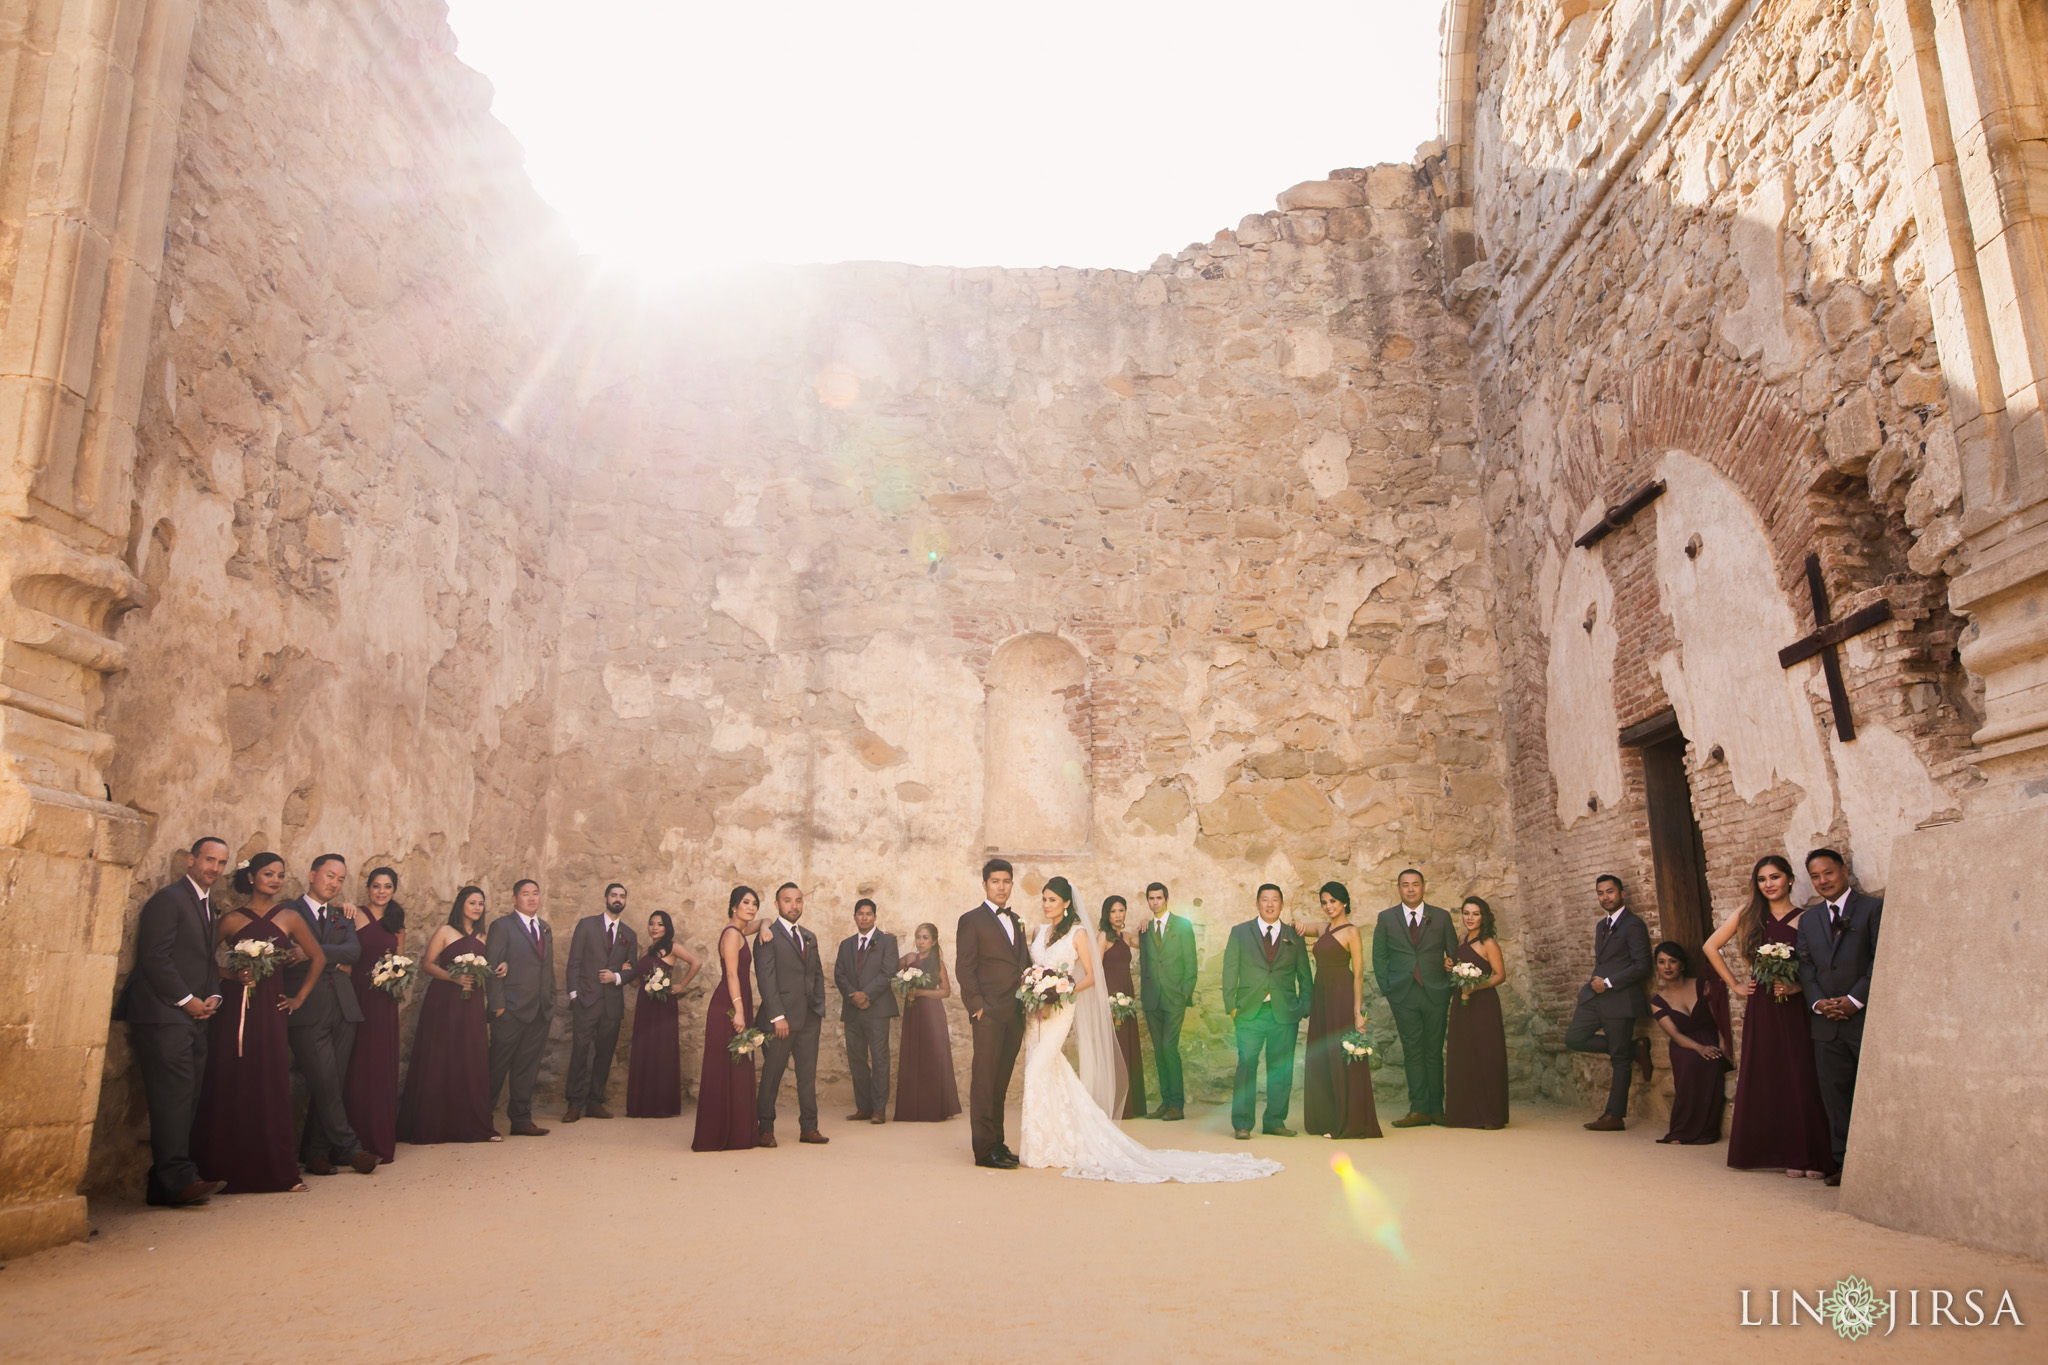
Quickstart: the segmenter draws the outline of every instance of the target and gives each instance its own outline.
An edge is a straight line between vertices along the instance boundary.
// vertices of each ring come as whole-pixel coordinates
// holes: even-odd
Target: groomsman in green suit
[[[1403,1048],[1410,1111],[1392,1125],[1404,1128],[1444,1123],[1444,1055],[1449,1003],[1454,990],[1444,961],[1457,950],[1457,932],[1447,910],[1424,903],[1425,881],[1422,872],[1412,868],[1401,871],[1397,881],[1401,904],[1380,912],[1373,935],[1372,965],[1377,986],[1388,1001]]]
[[[1227,941],[1222,973],[1223,1000],[1234,1022],[1238,1057],[1233,1090],[1232,1118],[1235,1138],[1248,1141],[1255,1111],[1257,1068],[1263,1051],[1267,1072],[1266,1103],[1262,1131],[1271,1136],[1295,1136],[1297,1131],[1287,1127],[1299,1024],[1308,1012],[1311,995],[1311,965],[1305,944],[1292,926],[1281,922],[1283,899],[1280,887],[1267,883],[1258,889],[1258,918],[1235,925]]]

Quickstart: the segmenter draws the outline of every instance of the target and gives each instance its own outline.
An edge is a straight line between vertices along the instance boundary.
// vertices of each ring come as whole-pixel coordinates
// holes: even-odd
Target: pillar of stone
[[[2048,942],[2041,890],[2041,850],[2048,847],[2048,49],[2048,12],[2026,0],[1884,0],[1881,8],[1941,355],[1966,476],[1963,513],[1915,548],[1916,568],[1932,571],[1949,558],[1952,606],[1970,618],[1961,661],[1984,685],[1985,722],[1974,737],[1984,785],[1973,793],[1962,820],[1913,832],[1895,844],[1841,1207],[1871,1221],[2006,1251],[2048,1258],[2048,1202],[2019,1193],[2048,1188],[2048,1055],[2042,1051],[2037,963]]]
[[[110,799],[102,774],[112,743],[100,725],[103,677],[124,665],[110,626],[146,592],[125,564],[134,428],[141,398],[195,0],[28,0],[0,28],[0,88],[7,89],[0,189],[0,605],[0,898],[0,1258],[86,1236],[85,1201],[78,1191],[91,1140],[129,877],[147,834],[142,816]]]

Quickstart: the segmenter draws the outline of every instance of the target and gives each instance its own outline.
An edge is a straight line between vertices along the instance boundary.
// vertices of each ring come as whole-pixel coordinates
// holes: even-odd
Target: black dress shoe
[[[1005,1162],[997,1158],[992,1153],[975,1159],[975,1165],[980,1168],[1000,1170],[1017,1169],[1017,1164],[1013,1162]]]
[[[1825,1177],[1824,1184],[1828,1187],[1839,1187],[1841,1183],[1841,1172],[1830,1172]]]
[[[1013,1164],[1017,1164],[1019,1160],[1015,1153],[1004,1144],[999,1143],[991,1149],[990,1154],[998,1159],[1007,1161]]]

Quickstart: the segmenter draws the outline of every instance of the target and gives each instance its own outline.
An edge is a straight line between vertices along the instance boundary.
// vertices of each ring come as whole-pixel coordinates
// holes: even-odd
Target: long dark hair
[[[1098,930],[1107,937],[1115,932],[1111,921],[1112,906],[1123,906],[1128,917],[1129,909],[1127,900],[1119,895],[1111,895],[1102,901]]]
[[[1081,921],[1074,904],[1075,894],[1070,882],[1065,877],[1055,876],[1046,883],[1043,889],[1057,895],[1066,905],[1065,913],[1054,926],[1047,940],[1048,947],[1058,942]]]
[[[459,934],[470,934],[470,930],[463,912],[464,905],[471,895],[482,897],[486,895],[480,886],[466,885],[456,893],[446,921],[448,925],[457,929]],[[481,928],[484,916],[487,912],[487,896],[484,909],[479,912],[477,927]]]
[[[370,872],[365,884],[366,888],[380,876],[388,877],[391,881],[395,896],[387,905],[379,923],[384,930],[395,935],[402,935],[406,921],[405,909],[396,898],[395,893],[400,883],[398,875],[394,869],[388,866],[379,866]]]
[[[663,929],[659,937],[650,937],[649,954],[658,956],[673,949],[675,934],[672,917],[665,911],[656,909],[650,913],[648,919],[650,931],[656,916],[662,921]]]
[[[933,963],[943,964],[939,931],[935,923],[921,923],[916,927],[917,931],[925,931],[930,934],[933,945],[929,956],[922,965],[929,965]],[[912,937],[914,947],[916,930]]]
[[[281,855],[267,851],[256,855],[234,873],[232,879],[233,889],[245,896],[253,894],[255,875],[268,865],[285,862]]]
[[[1759,875],[1766,866],[1776,867],[1787,877],[1789,883],[1795,878],[1789,859],[1777,854],[1768,854],[1759,859],[1753,866],[1749,884],[1749,902],[1739,914],[1735,936],[1739,952],[1746,961],[1754,961],[1758,949],[1764,941],[1767,922],[1771,915],[1769,903],[1758,887]]]
[[[1468,895],[1461,904],[1461,911],[1464,906],[1477,906],[1480,911],[1480,926],[1474,942],[1481,942],[1495,938],[1497,933],[1494,915],[1488,902],[1483,898],[1476,895]]]

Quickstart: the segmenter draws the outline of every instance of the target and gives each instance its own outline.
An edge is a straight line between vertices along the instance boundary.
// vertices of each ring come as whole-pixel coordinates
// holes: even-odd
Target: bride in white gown
[[[1028,945],[1033,965],[1065,967],[1077,986],[1071,1003],[1043,1017],[1033,1014],[1026,1024],[1020,1163],[1026,1167],[1064,1168],[1069,1177],[1131,1183],[1209,1183],[1263,1178],[1283,1170],[1279,1163],[1245,1154],[1152,1150],[1126,1135],[1111,1115],[1122,1111],[1125,1081],[1100,968],[1100,945],[1073,909],[1073,889],[1064,877],[1050,880],[1041,896],[1046,919]],[[1076,1041],[1081,1070],[1069,1063],[1062,1050],[1071,1033]]]

